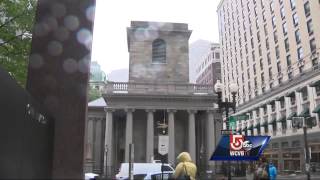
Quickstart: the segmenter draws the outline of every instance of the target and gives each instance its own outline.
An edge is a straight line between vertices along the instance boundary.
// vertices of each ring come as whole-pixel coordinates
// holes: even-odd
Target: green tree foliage
[[[90,88],[88,92],[88,97],[89,95],[88,100],[89,102],[97,99],[101,97],[102,97],[101,91],[95,88]]]
[[[31,47],[32,31],[33,26],[35,17],[36,4],[36,0],[0,0],[0,66],[9,72],[16,80],[20,85],[24,87],[26,82],[28,60]]]

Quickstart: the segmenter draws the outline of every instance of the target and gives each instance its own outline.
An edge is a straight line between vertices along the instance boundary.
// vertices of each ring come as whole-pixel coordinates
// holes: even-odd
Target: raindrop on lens
[[[72,73],[76,72],[76,71],[78,67],[78,66],[77,62],[73,59],[70,58],[70,59],[65,60],[63,64],[63,69],[68,73]]]
[[[48,53],[53,56],[57,56],[60,55],[63,51],[63,47],[61,43],[57,41],[51,41],[48,45]]]
[[[43,59],[41,55],[37,54],[32,54],[30,57],[30,66],[33,68],[40,68],[43,64]]]
[[[86,16],[89,21],[93,22],[94,20],[95,10],[95,6],[91,6],[87,8],[86,11]]]
[[[64,27],[59,27],[54,33],[54,37],[60,41],[64,41],[68,39],[69,37],[69,30]]]
[[[66,28],[72,31],[74,31],[78,29],[79,25],[79,21],[78,17],[72,15],[68,15],[68,16],[64,18],[64,24]]]

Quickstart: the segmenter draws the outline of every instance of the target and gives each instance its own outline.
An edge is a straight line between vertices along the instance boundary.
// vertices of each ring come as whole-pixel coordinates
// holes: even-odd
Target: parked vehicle
[[[157,174],[161,173],[161,168],[162,164],[160,163],[134,163],[133,166],[133,174],[136,180],[137,179],[143,179],[149,175],[149,176],[153,174]],[[122,163],[120,167],[119,172],[116,176],[116,179],[123,180],[128,178],[129,174],[129,163]],[[164,164],[164,165],[163,169],[165,173],[173,173],[174,171],[174,169],[168,164]]]

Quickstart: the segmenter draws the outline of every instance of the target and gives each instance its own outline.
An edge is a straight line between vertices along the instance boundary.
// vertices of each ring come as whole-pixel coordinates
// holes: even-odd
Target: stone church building
[[[188,29],[188,25],[181,23],[166,23],[154,22],[132,21],[131,26],[127,28],[127,40],[129,56],[129,82],[106,82],[103,97],[88,104],[88,114],[86,136],[86,158],[85,171],[103,174],[114,175],[117,171],[121,163],[129,161],[129,144],[134,144],[134,162],[151,162],[162,158],[158,151],[158,135],[167,135],[169,140],[169,150],[164,160],[174,166],[177,155],[183,151],[189,151],[199,170],[206,170],[213,169],[213,163],[209,159],[214,150],[215,146],[220,135],[221,123],[221,116],[213,105],[217,98],[211,85],[189,84],[189,65],[188,42],[192,31]]]

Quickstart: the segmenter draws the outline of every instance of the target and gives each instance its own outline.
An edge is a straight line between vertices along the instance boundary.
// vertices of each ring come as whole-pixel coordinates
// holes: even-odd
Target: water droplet
[[[32,68],[37,68],[35,69],[39,68],[44,64],[42,56],[39,54],[32,54],[30,57],[29,63]]]
[[[90,56],[88,55],[86,56],[81,60],[78,62],[78,67],[79,71],[83,73],[87,73],[89,72],[90,62]]]
[[[95,11],[95,6],[91,6],[87,8],[86,11],[86,16],[89,21],[93,22],[94,21]]]
[[[84,28],[80,29],[77,33],[77,38],[78,42],[86,46],[86,47],[89,51],[91,49],[92,41],[92,35],[91,31],[90,31],[87,29]]]
[[[73,73],[77,71],[78,65],[78,64],[75,60],[70,58],[70,59],[65,60],[63,64],[63,69],[68,73]]]
[[[51,11],[52,15],[56,17],[57,18],[59,18],[65,16],[66,12],[66,8],[65,5],[64,5],[60,3],[56,3],[51,6]]]
[[[64,24],[66,28],[72,31],[74,31],[78,29],[79,25],[79,21],[78,17],[77,17],[73,15],[68,15],[68,16],[64,18]]]
[[[49,29],[49,31],[52,31],[58,28],[58,23],[56,19],[57,18],[55,18],[51,16],[49,17],[44,18],[43,23],[47,25]]]
[[[70,34],[68,29],[67,29],[64,27],[59,27],[59,28],[55,30],[54,35],[54,37],[60,41],[64,41],[68,39]]]
[[[57,41],[51,41],[48,45],[47,50],[48,48],[48,53],[53,56],[57,56],[61,54],[63,51],[63,47],[61,43]]]
[[[46,36],[49,32],[50,29],[48,25],[43,23],[38,23],[36,24],[35,25],[34,30],[34,34],[39,37],[41,37]]]

